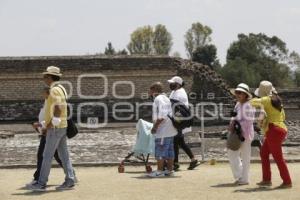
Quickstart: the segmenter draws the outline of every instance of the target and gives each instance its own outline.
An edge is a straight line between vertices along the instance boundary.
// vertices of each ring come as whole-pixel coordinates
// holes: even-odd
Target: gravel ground
[[[121,161],[131,150],[135,143],[136,131],[133,124],[113,124],[108,127],[100,129],[82,129],[79,135],[68,141],[72,160],[76,164],[92,164],[117,163]],[[37,135],[28,124],[21,124],[17,125],[0,125],[0,134],[7,133],[8,137],[0,138],[0,167],[15,166],[34,166],[36,161],[36,155],[39,139]],[[207,139],[205,139],[205,159],[208,160],[213,158],[219,160],[227,160],[225,141],[220,139],[220,132],[227,128],[223,126],[217,127],[206,127],[205,131]],[[286,158],[290,160],[300,160],[300,125],[299,121],[288,121],[289,129],[289,136],[285,144],[284,151]],[[194,127],[193,132],[186,135],[186,141],[191,146],[194,153],[198,159],[202,159],[201,154],[201,140],[199,135],[200,127]],[[252,153],[253,159],[259,159],[258,148],[252,148]],[[180,160],[185,162],[189,161],[187,156],[180,151]]]

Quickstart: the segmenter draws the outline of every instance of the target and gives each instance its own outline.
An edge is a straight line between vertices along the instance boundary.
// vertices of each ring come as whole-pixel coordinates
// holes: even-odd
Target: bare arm
[[[60,117],[61,115],[62,108],[60,107],[63,107],[59,105],[55,105],[54,108],[54,117]]]
[[[152,130],[151,128],[151,133],[154,134],[155,134],[159,126],[164,120],[165,119],[157,119],[153,126]]]

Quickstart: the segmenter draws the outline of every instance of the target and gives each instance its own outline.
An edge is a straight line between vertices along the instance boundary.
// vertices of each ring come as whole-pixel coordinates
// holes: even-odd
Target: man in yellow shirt
[[[56,188],[58,190],[68,190],[74,188],[74,174],[72,165],[69,156],[67,145],[66,128],[67,130],[67,112],[66,93],[65,89],[59,82],[61,75],[59,67],[51,66],[43,73],[44,82],[50,87],[50,94],[46,101],[45,108],[45,125],[47,130],[45,151],[44,149],[42,166],[39,179],[37,183],[32,185],[29,189],[33,191],[45,191],[48,180],[48,177],[50,173],[51,165],[54,154],[57,148],[58,153],[63,165],[64,171],[66,176],[63,184]]]

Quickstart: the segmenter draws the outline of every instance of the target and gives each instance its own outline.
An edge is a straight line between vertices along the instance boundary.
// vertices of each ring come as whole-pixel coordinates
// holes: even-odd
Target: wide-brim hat
[[[259,86],[260,87],[256,89],[254,93],[256,96],[260,97],[269,96],[273,94],[271,93],[276,93],[277,95],[277,92],[275,88],[273,86],[271,82],[267,81],[261,81]]]
[[[251,93],[250,92],[249,86],[246,84],[242,83],[238,85],[237,88],[233,89],[230,90],[230,91],[234,96],[236,92],[237,91],[242,92],[248,95],[248,99],[251,99],[253,97]]]
[[[41,74],[46,75],[52,75],[61,77],[62,75],[61,71],[60,73],[60,68],[59,68],[55,66],[50,66],[48,67],[47,67],[46,71]]]

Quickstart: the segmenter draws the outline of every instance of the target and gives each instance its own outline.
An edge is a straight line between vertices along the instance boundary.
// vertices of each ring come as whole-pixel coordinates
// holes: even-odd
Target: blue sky
[[[92,54],[103,51],[108,41],[111,41],[116,49],[125,48],[129,41],[131,32],[141,25],[155,25],[159,23],[166,25],[173,36],[174,43],[172,51],[178,51],[184,58],[186,54],[184,46],[184,34],[191,24],[198,21],[213,28],[212,42],[217,46],[219,59],[224,63],[226,56],[226,52],[231,42],[235,41],[238,33],[263,32],[270,36],[276,35],[286,42],[289,49],[300,52],[300,1],[296,0],[106,0],[5,0],[0,0],[0,56],[25,56],[48,55],[75,55]]]

